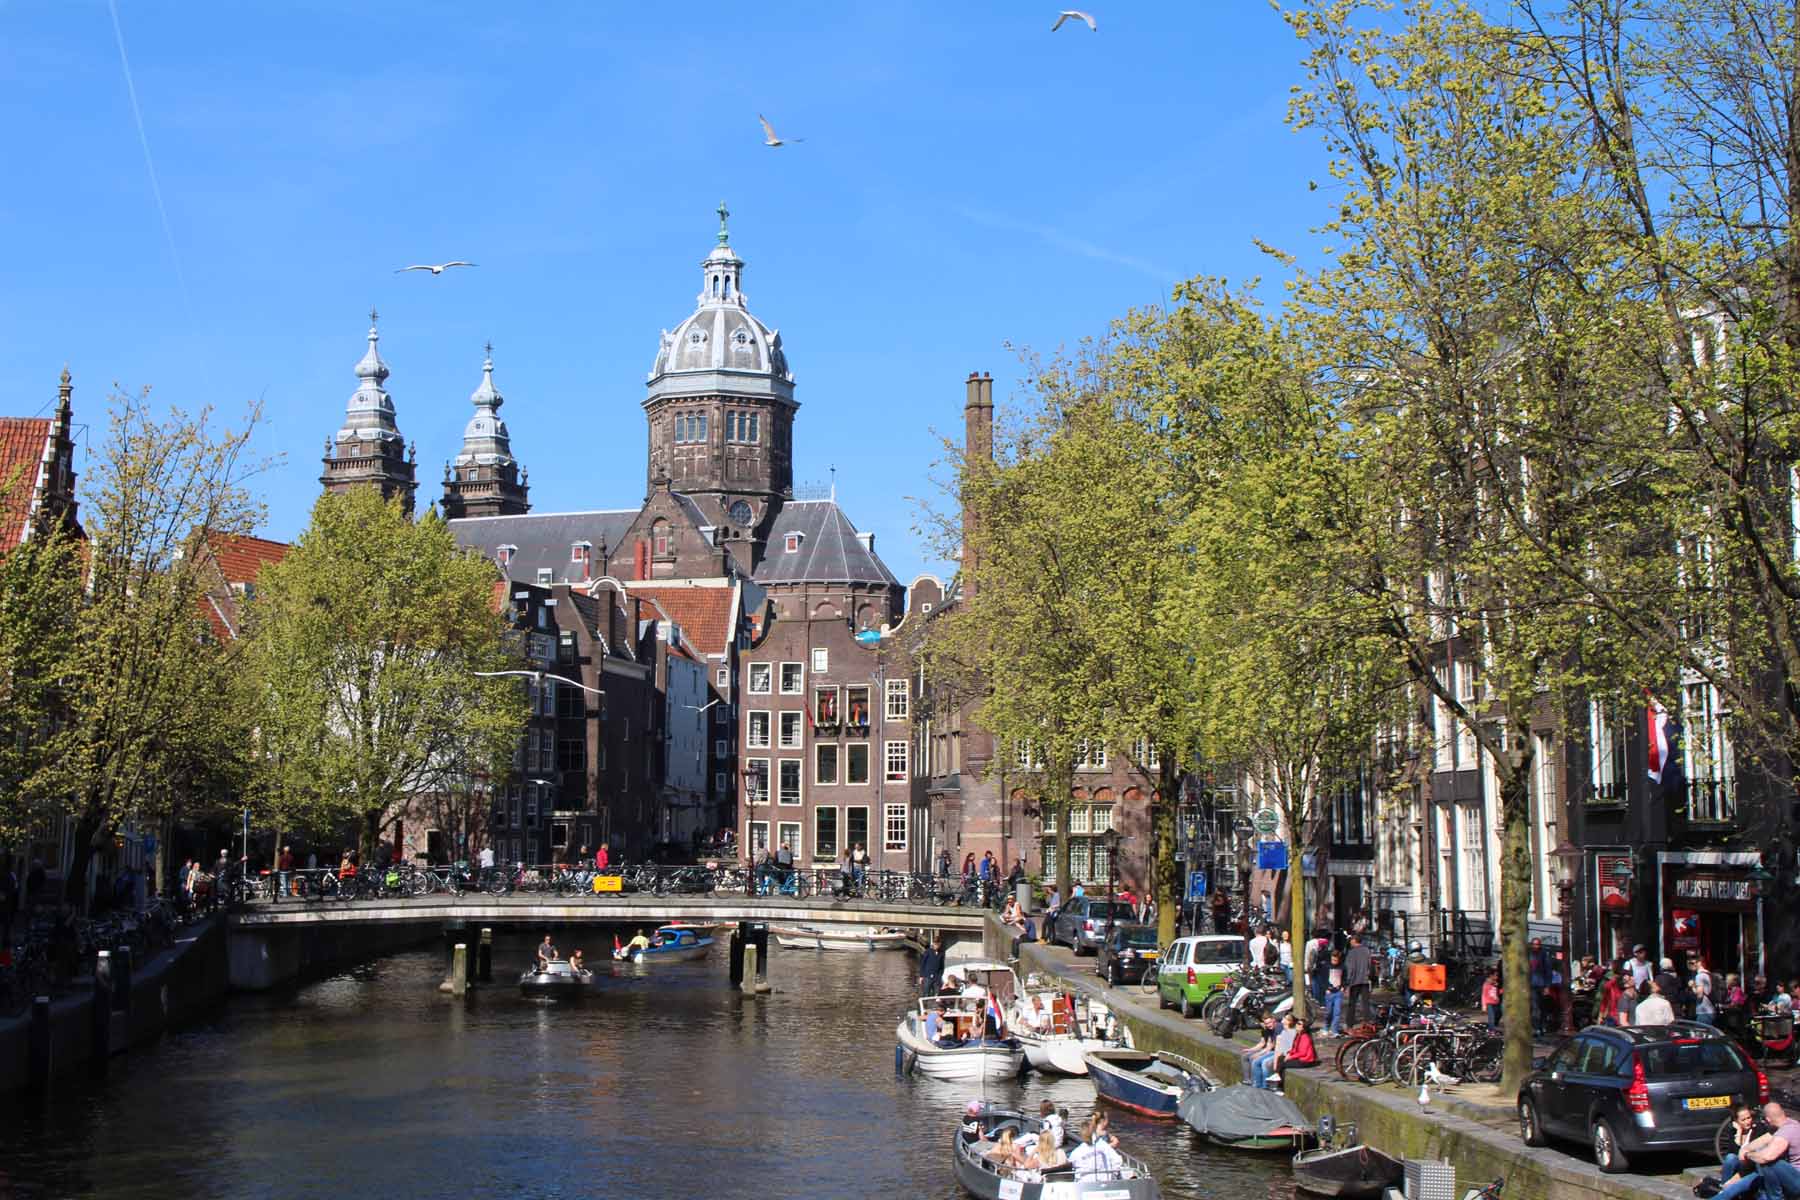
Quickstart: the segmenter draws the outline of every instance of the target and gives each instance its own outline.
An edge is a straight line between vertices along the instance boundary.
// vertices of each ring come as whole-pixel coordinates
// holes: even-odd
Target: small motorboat
[[[1228,1148],[1251,1151],[1296,1151],[1312,1141],[1312,1132],[1300,1110],[1287,1098],[1273,1091],[1240,1084],[1204,1092],[1192,1092],[1182,1098],[1178,1112],[1180,1117],[1212,1143]]]
[[[1164,1051],[1152,1052],[1123,1049],[1101,1049],[1087,1052],[1084,1056],[1087,1073],[1094,1082],[1099,1099],[1152,1118],[1175,1120],[1183,1099],[1191,1094],[1209,1092],[1219,1086],[1197,1063],[1180,1055]]]
[[[522,995],[537,998],[579,998],[585,994],[592,980],[592,972],[575,968],[568,960],[556,959],[527,969],[521,974],[519,984]]]
[[[1161,1192],[1146,1163],[1120,1153],[1118,1169],[1100,1178],[1077,1179],[1072,1165],[1046,1171],[1004,1169],[986,1157],[1009,1128],[1016,1138],[1041,1131],[1039,1120],[1015,1110],[979,1104],[970,1110],[953,1137],[953,1163],[959,1184],[971,1195],[983,1200],[1081,1200],[1160,1200]],[[1074,1148],[1065,1143],[1064,1150],[1072,1153]]]
[[[1293,1157],[1293,1174],[1298,1189],[1317,1195],[1348,1198],[1352,1200],[1379,1198],[1387,1188],[1400,1188],[1404,1181],[1404,1163],[1369,1146],[1356,1144],[1301,1151]]]
[[[1019,992],[1018,978],[1006,963],[971,959],[959,963],[946,974],[947,984],[958,987],[958,993],[922,998],[897,1026],[898,1065],[935,1079],[966,1081],[1011,1079],[1019,1074],[1025,1059],[1020,1043],[1002,1027],[991,1037],[990,1018],[996,1023]],[[927,1032],[935,1024],[941,1032],[935,1041]]]
[[[1085,1056],[1090,1051],[1133,1047],[1130,1032],[1103,1002],[1066,992],[1035,990],[1020,999],[1011,1017],[1014,1035],[1023,1047],[1029,1067],[1040,1072],[1076,1076],[1089,1074]]]
[[[771,926],[770,930],[782,948],[821,950],[867,951],[888,950],[902,950],[907,948],[907,933],[896,928],[867,926],[804,925],[800,926]]]
[[[616,960],[642,964],[683,961],[704,957],[715,942],[704,926],[675,924],[659,927],[651,937],[647,946],[626,943],[614,949],[612,957]]]

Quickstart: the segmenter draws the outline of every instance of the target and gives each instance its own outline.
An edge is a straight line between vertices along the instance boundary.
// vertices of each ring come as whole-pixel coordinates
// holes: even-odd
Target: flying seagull
[[[1091,31],[1097,32],[1097,24],[1093,16],[1083,11],[1077,10],[1062,10],[1052,27],[1052,32],[1056,32],[1064,23],[1072,19],[1077,19],[1085,22]]]
[[[435,276],[443,274],[447,269],[459,267],[473,267],[478,264],[460,260],[437,264],[421,264],[411,265],[396,270],[395,273],[402,273],[414,271],[428,271]]]
[[[803,142],[805,138],[795,138],[783,139],[779,137],[770,123],[759,112],[758,119],[765,133],[764,145],[770,147],[779,147],[786,144]]]

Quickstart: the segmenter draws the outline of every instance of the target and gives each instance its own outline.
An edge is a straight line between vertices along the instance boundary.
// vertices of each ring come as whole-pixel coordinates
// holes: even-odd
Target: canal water
[[[441,952],[405,952],[278,996],[233,997],[214,1018],[115,1061],[104,1083],[66,1090],[46,1105],[0,1111],[0,1195],[44,1197],[484,1196],[649,1198],[960,1197],[947,1152],[960,1107],[978,1088],[894,1076],[894,1024],[912,997],[911,954],[771,951],[776,994],[747,1002],[729,988],[722,945],[706,961],[646,968],[600,963],[601,986],[579,1006],[531,1001],[499,982],[462,1001],[440,994]],[[1207,1148],[1189,1131],[1114,1112],[1113,1125],[1127,1151],[1154,1165],[1166,1197],[1287,1200],[1293,1188],[1284,1162]],[[1089,1082],[1036,1078],[990,1088],[989,1096],[1020,1104],[1051,1098],[1079,1121],[1095,1104]],[[497,946],[495,980],[513,980],[531,957],[531,940]],[[589,955],[604,958],[601,934],[590,930]]]

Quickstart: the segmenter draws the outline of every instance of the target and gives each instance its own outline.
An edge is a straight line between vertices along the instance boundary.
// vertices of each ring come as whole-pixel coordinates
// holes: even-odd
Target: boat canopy
[[[1269,1090],[1240,1085],[1215,1090],[1190,1092],[1182,1098],[1177,1109],[1180,1117],[1196,1130],[1229,1140],[1262,1136],[1284,1127],[1305,1128],[1309,1123],[1292,1101]]]

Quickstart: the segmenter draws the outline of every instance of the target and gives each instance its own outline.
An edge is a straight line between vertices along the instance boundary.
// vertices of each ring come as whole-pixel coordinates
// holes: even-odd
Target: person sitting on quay
[[[1251,1083],[1255,1079],[1254,1068],[1258,1059],[1273,1052],[1279,1030],[1276,1020],[1272,1015],[1266,1015],[1261,1019],[1259,1041],[1251,1046],[1240,1052],[1242,1082]]]
[[[1762,1117],[1773,1132],[1754,1138],[1743,1144],[1733,1168],[1739,1173],[1715,1193],[1720,1200],[1732,1200],[1758,1192],[1769,1199],[1800,1196],[1800,1123],[1787,1115],[1781,1105],[1772,1102],[1763,1106]],[[1750,1172],[1744,1173],[1745,1163],[1750,1165]]]

